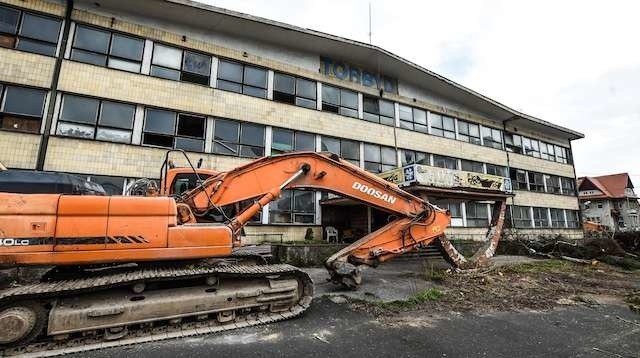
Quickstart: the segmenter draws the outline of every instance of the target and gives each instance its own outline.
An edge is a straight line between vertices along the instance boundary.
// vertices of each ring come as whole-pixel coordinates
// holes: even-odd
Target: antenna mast
[[[369,34],[368,32],[369,38],[369,43],[371,46],[372,42],[372,11],[371,2],[369,2]]]

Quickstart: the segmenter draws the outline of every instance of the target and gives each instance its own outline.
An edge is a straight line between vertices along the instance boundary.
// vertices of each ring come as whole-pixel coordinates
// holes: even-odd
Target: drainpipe
[[[577,175],[575,167],[575,161],[573,157],[574,152],[573,151],[571,139],[569,142],[570,156],[571,157],[567,159],[571,159],[574,176],[574,188],[575,186],[574,195],[578,203],[578,220],[579,220],[578,224],[583,230],[583,236],[584,234],[584,229],[582,225],[583,221],[583,214],[579,199],[579,189],[577,183]]]
[[[58,56],[56,58],[52,80],[50,96],[45,118],[45,126],[38,152],[36,170],[40,171],[44,169],[45,160],[51,128],[56,99],[61,67],[67,45],[70,30],[71,18],[73,7],[73,0],[67,0],[66,3],[63,32]]]

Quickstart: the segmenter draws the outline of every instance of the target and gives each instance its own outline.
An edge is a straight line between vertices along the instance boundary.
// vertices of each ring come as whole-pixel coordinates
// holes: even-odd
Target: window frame
[[[484,169],[484,163],[476,161],[471,160],[461,159],[460,162],[460,170],[470,172],[479,173],[484,174],[485,170]],[[465,163],[468,167],[470,164],[471,168],[470,170],[467,166],[467,168],[465,168]],[[479,168],[473,168],[478,166],[479,165],[480,166],[479,170],[475,170]]]
[[[311,79],[306,78],[282,72],[274,71],[273,100],[275,102],[291,104],[296,106],[309,109],[313,109],[317,110],[318,99],[317,92],[318,86],[318,82]],[[293,93],[289,93],[283,92],[278,90],[276,84],[276,76],[284,76],[293,78],[294,84]],[[316,85],[313,94],[313,98],[307,97],[298,93],[299,87],[299,81],[304,81],[311,82]],[[299,99],[301,104],[305,102],[301,102],[306,101],[313,102],[313,106],[307,106],[299,104]],[[290,96],[292,100],[285,100]]]
[[[265,155],[266,145],[266,126],[261,124],[250,122],[239,121],[231,119],[216,117],[213,122],[213,133],[211,154],[247,158],[258,158]],[[226,140],[216,140],[216,131],[219,121],[224,121],[234,123],[238,125],[237,134],[235,142],[233,142]],[[243,126],[256,126],[262,128],[262,146],[250,144],[246,144],[242,142]],[[226,147],[226,144],[231,144],[237,147],[237,152],[233,154],[229,153],[223,153],[216,151],[216,144]],[[246,156],[242,154],[245,147],[248,148],[262,148],[262,155]]]
[[[445,115],[439,113],[429,112],[429,133],[432,135],[444,138],[452,139],[456,139],[456,124],[455,126],[456,118]],[[434,116],[441,118],[442,127],[434,126]],[[446,129],[445,119],[451,119],[453,125],[453,129]],[[440,133],[442,134],[435,134]]]
[[[151,60],[149,72],[149,76],[156,78],[158,78],[175,81],[200,85],[207,86],[211,86],[211,71],[213,67],[213,56],[205,53],[190,49],[184,48],[161,42],[154,41],[151,53]],[[180,51],[180,70],[162,65],[154,64],[154,57],[156,53],[156,47],[159,46],[165,47]],[[209,74],[205,76],[201,74],[196,73],[185,70],[184,68],[185,52],[190,52],[197,55],[204,56],[209,58]],[[154,67],[172,71],[178,72],[179,79],[175,79],[159,76],[153,74]],[[185,73],[188,75],[194,75],[202,78],[206,78],[206,84],[201,82],[191,81],[182,78]]]
[[[76,22],[75,30],[71,42],[71,48],[69,60],[81,63],[132,73],[142,74],[142,64],[144,57],[144,52],[146,45],[146,39],[135,35],[97,26],[91,24]],[[109,40],[106,53],[102,53],[92,50],[84,49],[80,47],[76,47],[76,41],[78,34],[78,30],[83,27],[93,31],[103,32],[109,34]],[[139,60],[136,60],[111,54],[113,47],[113,41],[114,35],[136,40],[141,41],[142,45],[142,51]],[[84,61],[74,58],[74,50],[94,55],[103,56],[105,57],[104,65],[100,65],[92,62]],[[110,58],[129,63],[134,63],[140,66],[137,71],[132,71],[117,67],[109,66]]]
[[[544,181],[546,188],[546,192],[552,194],[561,194],[561,180],[559,176],[554,175],[544,174]]]
[[[565,209],[566,219],[567,217],[566,223],[567,228],[580,228],[580,218],[579,211],[577,210],[573,210]]]
[[[466,227],[476,228],[480,228],[489,227],[490,222],[489,218],[488,207],[486,203],[484,203],[473,201],[467,201],[465,205]]]
[[[9,48],[20,51],[37,54],[49,57],[57,57],[59,49],[60,37],[62,30],[63,18],[51,14],[15,7],[2,3],[0,6],[8,9],[11,11],[18,11],[18,19],[15,28],[15,33],[0,31],[0,37],[13,38],[13,43],[11,47],[5,46],[0,46],[3,48]],[[21,34],[23,27],[25,14],[37,17],[45,18],[49,20],[54,20],[58,22],[58,32],[55,38],[55,42],[35,38]],[[18,48],[21,39],[25,39],[34,43],[44,45],[53,46],[53,54],[48,54],[35,51],[30,51],[23,48]]]
[[[403,167],[409,165],[415,164],[426,165],[430,166],[431,165],[430,156],[431,154],[426,152],[418,151],[407,149],[402,149],[401,147],[400,152],[400,165]],[[413,159],[412,162],[408,162],[404,163],[406,158],[405,153],[410,153]],[[420,154],[426,162],[418,162],[417,160],[418,154]]]
[[[326,84],[322,82],[322,92],[321,111],[333,113],[344,116],[359,119],[359,93],[356,91],[340,87]],[[338,103],[333,103],[326,101],[326,97],[324,94],[326,88],[330,88],[338,91]],[[343,92],[355,95],[356,100],[355,107],[350,107],[343,104]]]
[[[565,225],[564,209],[553,208],[549,208],[549,212],[551,219],[551,227],[554,228],[565,228],[566,224]],[[558,216],[559,213],[559,218]]]
[[[457,158],[437,154],[433,154],[433,166],[435,167],[452,170],[459,170]],[[451,162],[455,163],[455,167],[453,168],[449,168],[446,164],[447,162],[451,163]],[[438,164],[438,160],[443,160],[445,164],[445,166],[439,166]]]
[[[511,217],[513,224],[513,228],[533,228],[532,223],[531,208],[527,206],[511,205]]]
[[[385,146],[377,144],[368,143],[364,143],[364,169],[370,172],[375,173],[380,173],[392,170],[398,167],[397,156],[397,150],[393,147]],[[367,148],[373,148],[377,147],[378,154],[380,158],[380,161],[368,160],[367,157]],[[394,163],[388,162],[385,161],[384,151],[394,151]],[[369,169],[376,164],[378,167],[377,171]]]
[[[504,149],[504,145],[503,130],[498,129],[491,127],[485,126],[481,126],[482,145],[486,147],[502,150]],[[494,134],[498,134],[500,138],[499,142],[494,139]],[[488,130],[490,135],[485,137],[485,130]]]
[[[506,151],[518,154],[524,154],[523,139],[522,135],[507,132],[503,132],[504,144]]]
[[[25,133],[41,134],[42,130],[42,125],[44,117],[49,92],[50,91],[38,88],[4,83],[0,81],[0,130]],[[7,94],[10,88],[17,88],[23,90],[38,91],[42,96],[42,105],[39,116],[31,115],[31,114],[7,112],[6,110]],[[36,130],[30,130],[15,128],[15,121],[25,121],[26,124],[39,122]],[[7,127],[5,129],[5,119],[13,119],[14,123],[13,128]]]
[[[486,174],[491,175],[493,175],[503,177],[509,177],[509,174],[508,167],[503,166],[495,164],[487,163],[485,164],[486,168]]]
[[[572,196],[576,196],[576,184],[574,179],[572,178],[564,177],[560,177],[562,192],[563,195]],[[568,183],[572,185],[565,185],[565,183]]]
[[[257,98],[267,99],[268,95],[268,84],[269,80],[268,77],[269,69],[267,68],[230,59],[224,58],[218,58],[218,66],[216,74],[216,89],[217,89],[229,92],[241,94]],[[221,66],[223,62],[241,66],[242,78],[240,83],[229,79],[221,78],[220,74]],[[264,88],[245,83],[245,76],[247,68],[265,71],[265,79]],[[240,91],[235,91],[228,88],[221,88],[220,85],[221,81],[224,83],[229,83],[241,86],[240,87]],[[245,91],[245,86],[251,89],[264,90],[264,96],[256,96]]]
[[[311,151],[316,151],[316,141],[315,134],[307,132],[277,127],[273,127],[271,132],[272,136],[271,145],[271,155],[274,155],[292,152],[305,151],[309,151],[308,149],[299,149],[298,144],[299,135],[308,135],[312,137],[313,148]],[[276,131],[285,131],[290,132],[292,145],[291,146],[291,150],[285,150],[274,147],[275,140],[274,139]]]
[[[481,127],[479,124],[465,121],[458,119],[457,123],[458,133],[457,139],[461,141],[477,145],[481,145]],[[477,127],[478,132],[478,136],[471,135],[471,126]],[[466,127],[466,134],[460,129]]]
[[[373,96],[363,95],[363,120],[374,123],[390,126],[395,126],[395,106],[394,102]],[[382,102],[388,105],[390,104],[393,109],[393,113],[389,116],[382,113]],[[377,113],[371,111],[367,111],[367,101],[375,101]]]
[[[542,207],[532,207],[533,216],[534,228],[550,228],[548,208]]]
[[[545,185],[544,174],[536,172],[528,171],[527,173],[529,185],[528,190],[531,191],[536,192],[545,193]]]
[[[509,178],[511,179],[513,188],[515,190],[529,190],[528,175],[526,170],[519,169],[511,167],[509,170]],[[520,179],[524,178],[524,180]]]
[[[276,204],[269,207],[269,224],[280,225],[280,224],[293,225],[315,225],[316,209],[316,200],[314,191],[306,190],[292,189],[290,190],[284,190],[282,197],[275,202]],[[313,202],[312,211],[302,211],[296,210],[296,199],[301,195],[310,195]],[[280,210],[275,208],[275,207],[280,200],[290,200],[289,206],[289,210]],[[285,214],[289,214],[289,221],[274,221],[273,219],[275,215],[282,215]],[[303,222],[295,220],[297,216],[302,216],[311,217],[311,222]]]
[[[398,103],[399,109],[399,127],[405,129],[427,134],[429,133],[428,122],[428,111],[426,110]],[[416,112],[424,112],[424,123],[416,122]],[[403,113],[407,113],[406,109],[409,109],[411,112],[411,119],[403,118]]]
[[[167,149],[170,147],[145,143],[145,134],[155,135],[172,138],[172,145],[170,149],[182,149],[189,152],[200,153],[205,153],[206,143],[207,120],[207,116],[203,115],[155,107],[145,106],[144,109],[144,118],[142,128],[141,145],[146,146]],[[153,110],[157,111],[170,112],[174,114],[174,125],[173,134],[149,132],[145,130],[148,120],[148,110]],[[181,115],[191,117],[198,117],[203,119],[203,137],[195,137],[186,135],[178,134],[180,117]],[[180,148],[177,145],[179,138],[202,141],[202,150],[198,151]]]
[[[321,151],[325,151],[323,147],[325,146],[324,141],[327,140],[337,141],[340,148],[339,149],[340,153],[333,152],[327,148],[326,152],[327,151],[339,155],[342,159],[346,160],[359,167],[360,167],[361,156],[360,147],[361,142],[337,137],[329,136],[321,136]],[[358,151],[357,150],[358,155],[357,158],[349,156],[349,157],[345,156],[345,152],[343,149],[343,143],[353,144],[357,145]]]

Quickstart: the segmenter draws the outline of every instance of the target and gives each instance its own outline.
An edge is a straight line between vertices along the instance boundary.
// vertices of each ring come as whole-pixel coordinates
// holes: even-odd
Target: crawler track
[[[157,282],[177,282],[207,277],[213,275],[222,279],[232,279],[236,280],[274,277],[293,278],[298,280],[300,287],[300,295],[296,303],[292,304],[287,310],[278,312],[263,311],[237,312],[234,321],[220,323],[214,318],[187,321],[179,324],[171,324],[167,321],[156,322],[152,325],[135,325],[127,326],[128,334],[117,340],[107,340],[103,334],[94,334],[87,336],[80,334],[72,335],[60,341],[47,336],[25,346],[0,350],[0,356],[46,357],[120,346],[198,335],[269,323],[292,318],[301,314],[309,307],[313,294],[313,285],[308,275],[297,268],[289,265],[265,265],[255,266],[231,265],[210,267],[143,268],[122,272],[97,275],[70,280],[45,282],[11,288],[0,292],[0,307],[15,302],[25,300],[52,301],[62,297],[70,297],[134,285],[138,283]]]

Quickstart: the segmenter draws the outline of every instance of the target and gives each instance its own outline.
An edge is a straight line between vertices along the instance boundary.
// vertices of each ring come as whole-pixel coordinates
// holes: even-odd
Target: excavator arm
[[[214,206],[220,207],[251,198],[258,198],[255,202],[234,218],[230,218],[227,224],[237,238],[242,227],[265,205],[279,198],[283,189],[308,189],[328,191],[396,215],[396,219],[377,231],[371,233],[340,251],[328,259],[326,266],[334,282],[353,288],[361,282],[360,265],[374,266],[420,246],[425,246],[443,234],[450,221],[450,214],[400,189],[397,185],[390,183],[351,164],[330,153],[298,152],[263,158],[229,171],[210,177],[199,187],[184,194],[178,201],[179,220],[185,222],[196,222],[193,213],[206,212]]]

